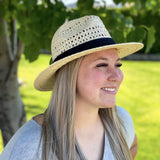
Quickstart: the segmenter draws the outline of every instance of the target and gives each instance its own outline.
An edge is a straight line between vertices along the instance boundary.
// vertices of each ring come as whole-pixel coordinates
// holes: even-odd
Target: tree
[[[4,14],[5,11],[3,7],[4,7],[4,2],[0,1],[1,8],[3,8],[3,13],[1,9],[0,26],[1,35],[0,38],[0,128],[2,131],[4,144],[6,144],[15,131],[24,123],[25,119],[25,115],[23,102],[22,102],[18,88],[17,75],[17,71],[18,63],[19,59],[24,47],[23,43],[17,40],[17,36],[16,21],[17,20],[10,17],[10,35],[9,37],[8,29],[8,25],[6,20],[2,17],[2,13]]]
[[[0,128],[2,132],[4,146],[14,133],[26,120],[25,116],[24,105],[20,96],[17,75],[18,64],[22,53],[24,51],[26,59],[29,59],[30,62],[38,58],[39,50],[43,48],[50,49],[50,42],[53,34],[56,29],[60,25],[64,22],[67,15],[66,8],[62,2],[56,1],[53,4],[49,1],[44,1],[39,5],[37,0],[17,0],[13,1],[9,0],[0,0]],[[25,45],[25,50],[23,49]]]

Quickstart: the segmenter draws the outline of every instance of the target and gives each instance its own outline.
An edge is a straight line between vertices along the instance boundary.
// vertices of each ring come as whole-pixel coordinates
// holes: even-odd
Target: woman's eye
[[[116,67],[120,67],[119,68],[122,66],[121,62],[120,64],[116,64]]]
[[[107,64],[103,63],[101,64],[97,64],[96,67],[107,67],[109,65]]]

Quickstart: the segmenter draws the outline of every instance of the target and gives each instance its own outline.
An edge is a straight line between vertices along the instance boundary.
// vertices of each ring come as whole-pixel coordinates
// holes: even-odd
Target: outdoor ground
[[[122,61],[123,64],[122,69],[124,73],[124,80],[122,84],[119,92],[117,96],[117,105],[121,106],[128,110],[132,117],[134,122],[135,128],[136,133],[138,138],[138,152],[136,160],[158,160],[160,157],[160,151],[159,153],[160,145],[160,136],[159,138],[160,132],[160,99],[160,62],[140,61]],[[22,80],[23,84],[20,88],[21,95],[26,107],[25,108],[28,121],[32,116],[33,116],[44,111],[48,104],[49,99],[51,92],[42,92],[36,91],[33,87],[33,81],[40,71],[48,66],[48,62],[50,58],[48,55],[41,55],[38,60],[30,64],[25,60],[23,56],[19,67],[19,78]],[[0,154],[2,150],[2,141],[0,135]]]

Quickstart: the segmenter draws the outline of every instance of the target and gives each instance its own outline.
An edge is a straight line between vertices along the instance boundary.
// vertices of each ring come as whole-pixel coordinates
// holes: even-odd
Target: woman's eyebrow
[[[117,61],[120,61],[121,59],[122,58],[118,58]]]
[[[99,57],[95,60],[103,60],[108,61],[108,58],[103,57]],[[117,58],[118,59],[115,61],[120,61],[121,59],[122,58]]]
[[[95,60],[103,60],[107,61],[108,59],[104,57],[99,57]]]

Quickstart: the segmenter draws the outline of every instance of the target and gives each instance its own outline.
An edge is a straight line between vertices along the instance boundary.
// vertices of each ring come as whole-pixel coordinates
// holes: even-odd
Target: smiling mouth
[[[112,87],[105,87],[101,89],[108,93],[115,94],[117,93],[116,88]]]
[[[115,88],[101,88],[104,90],[114,92],[115,90]]]

